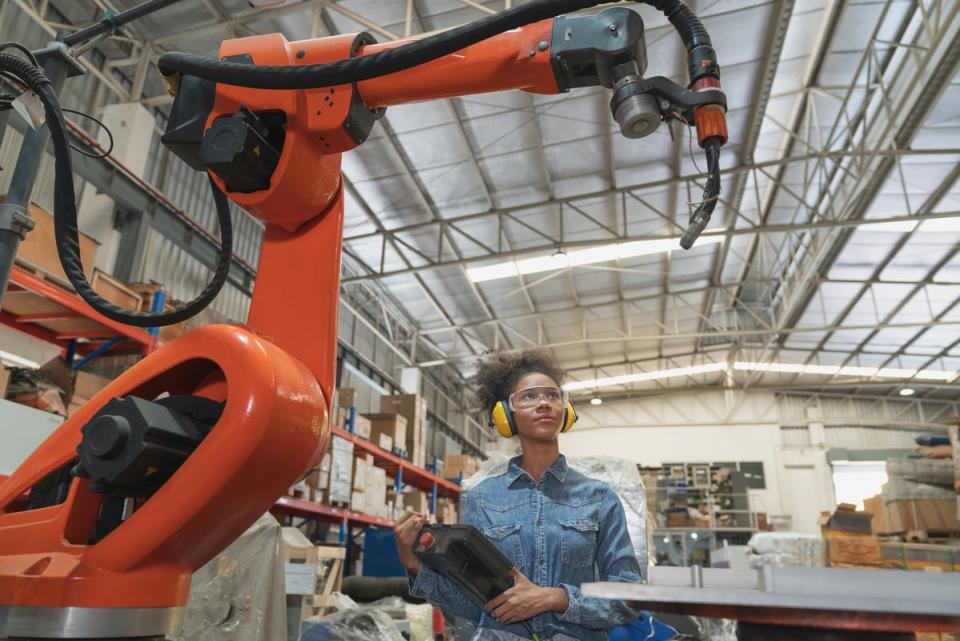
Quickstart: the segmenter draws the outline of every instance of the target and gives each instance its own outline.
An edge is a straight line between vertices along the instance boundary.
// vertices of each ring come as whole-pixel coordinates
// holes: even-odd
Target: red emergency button
[[[433,536],[428,532],[426,532],[421,535],[420,540],[420,544],[426,549],[430,549],[435,544],[435,540]]]

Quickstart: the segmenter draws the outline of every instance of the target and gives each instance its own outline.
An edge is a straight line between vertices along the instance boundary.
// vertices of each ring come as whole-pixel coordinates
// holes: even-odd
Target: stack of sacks
[[[824,563],[824,540],[818,535],[788,532],[761,532],[753,535],[748,543],[748,562],[751,568],[758,569],[766,565],[781,567],[822,567]]]
[[[922,458],[896,459],[889,459],[886,464],[888,479],[882,490],[884,505],[894,501],[954,499],[955,462],[949,436],[944,435],[925,435],[916,437],[916,451]]]

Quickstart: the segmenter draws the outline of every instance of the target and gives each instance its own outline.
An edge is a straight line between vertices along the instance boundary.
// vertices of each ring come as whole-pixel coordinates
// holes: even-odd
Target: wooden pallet
[[[334,609],[333,600],[333,592],[341,592],[342,586],[343,568],[346,552],[345,548],[337,546],[320,546],[316,548],[318,555],[318,593],[313,596],[311,604],[312,610],[310,616],[323,616]]]
[[[947,531],[918,529],[905,532],[902,536],[903,540],[907,542],[927,543],[928,542],[947,542],[960,540],[960,531],[955,531],[951,530]]]

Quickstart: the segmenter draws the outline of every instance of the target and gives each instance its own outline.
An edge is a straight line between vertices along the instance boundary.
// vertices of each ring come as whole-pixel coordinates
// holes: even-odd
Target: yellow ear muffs
[[[568,401],[564,411],[562,425],[561,433],[564,433],[570,430],[578,419],[579,418],[572,404]]]
[[[517,431],[512,411],[508,410],[508,402],[500,401],[495,404],[490,414],[490,424],[495,427],[500,435],[506,438],[510,438],[516,435]],[[561,433],[568,432],[579,418],[572,404],[573,403],[567,402],[562,419],[562,424]]]
[[[497,430],[500,435],[506,438],[512,438],[516,433],[516,429],[512,414],[506,402],[500,401],[495,404],[490,414],[490,422]]]

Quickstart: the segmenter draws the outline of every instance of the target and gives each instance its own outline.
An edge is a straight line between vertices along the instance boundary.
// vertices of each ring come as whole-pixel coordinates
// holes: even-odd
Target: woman
[[[641,582],[640,569],[627,530],[625,514],[616,494],[605,484],[570,469],[559,451],[558,434],[576,419],[562,386],[563,372],[555,360],[544,352],[530,350],[517,354],[502,354],[480,363],[475,380],[478,396],[503,434],[516,434],[523,454],[510,460],[505,472],[481,482],[465,496],[461,521],[478,527],[514,564],[515,586],[480,608],[469,601],[452,583],[422,565],[411,550],[427,516],[409,512],[394,525],[399,557],[411,577],[411,594],[433,602],[443,610],[478,623],[474,641],[501,641],[531,638],[522,622],[529,624],[541,640],[607,641],[607,631],[638,616],[623,602],[582,597],[579,585],[595,581]]]

